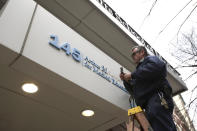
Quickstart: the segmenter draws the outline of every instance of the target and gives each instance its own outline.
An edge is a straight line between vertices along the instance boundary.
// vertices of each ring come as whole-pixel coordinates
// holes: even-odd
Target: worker
[[[169,83],[166,78],[167,73],[166,68],[166,64],[156,56],[152,56],[148,55],[146,48],[143,46],[136,46],[131,49],[131,56],[133,60],[137,65],[136,70],[131,73],[121,73],[120,75],[120,79],[127,83],[123,84],[128,86],[128,82],[131,86],[126,88],[126,89],[131,88],[134,97],[137,105],[141,107],[141,108],[145,110],[145,114],[150,124],[154,131],[176,131],[176,127],[174,123],[172,115],[174,106],[172,98],[172,89]]]

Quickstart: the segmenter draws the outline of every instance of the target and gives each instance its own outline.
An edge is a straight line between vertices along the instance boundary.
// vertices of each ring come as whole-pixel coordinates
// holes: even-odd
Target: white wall
[[[70,28],[56,18],[48,12],[42,8],[43,7],[38,6],[31,28],[30,32],[27,39],[22,55],[46,68],[71,81],[83,88],[120,107],[125,110],[129,108],[129,102],[128,104],[129,95],[116,86],[106,80],[92,71],[83,66],[82,63],[76,62],[71,56],[67,56],[64,51],[56,49],[49,45],[49,41],[51,41],[50,36],[53,34],[59,36],[59,45],[62,45],[65,41],[71,45],[71,48],[76,48],[81,51],[83,57],[87,56],[101,67],[103,65],[108,68],[108,72],[112,75],[119,79],[120,65],[112,59],[98,49],[92,44]],[[121,84],[121,81],[118,82]]]
[[[19,53],[21,49],[22,45],[24,41],[27,30],[30,23],[31,18],[36,4],[33,0],[8,0],[6,4],[3,8],[0,13],[0,45],[2,45],[15,51]]]

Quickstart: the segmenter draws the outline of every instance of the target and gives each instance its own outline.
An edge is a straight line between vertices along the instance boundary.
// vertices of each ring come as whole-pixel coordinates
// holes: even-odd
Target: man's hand
[[[130,79],[131,81],[131,74],[130,73],[126,74],[121,73],[120,75],[120,79],[123,80],[127,81],[127,83]]]

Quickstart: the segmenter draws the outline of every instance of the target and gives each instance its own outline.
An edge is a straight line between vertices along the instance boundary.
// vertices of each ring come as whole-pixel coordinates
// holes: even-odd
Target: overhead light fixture
[[[92,110],[83,110],[81,113],[81,115],[86,117],[90,117],[94,115],[94,111]]]
[[[38,91],[38,89],[37,85],[36,85],[33,83],[26,83],[22,85],[22,90],[28,93],[34,93]]]

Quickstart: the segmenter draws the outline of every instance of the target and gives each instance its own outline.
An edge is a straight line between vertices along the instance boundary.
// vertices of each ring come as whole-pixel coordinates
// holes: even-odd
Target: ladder
[[[127,127],[127,131],[140,131],[141,128],[142,129],[144,130],[142,131],[153,131],[152,126],[151,128],[150,124],[146,118],[144,112],[141,108],[140,106],[135,106],[137,107],[134,107],[128,110],[129,121],[126,125]],[[139,130],[139,128],[135,127],[135,126],[134,122],[137,121],[140,126],[140,128]]]
[[[130,123],[126,123],[127,129],[127,131],[140,131],[140,129],[136,127],[135,126],[134,122],[137,121],[140,126],[140,128],[144,131],[153,131],[152,126],[151,128],[150,124],[146,118],[144,112],[141,108],[141,107],[136,105],[135,100],[132,93],[130,92],[129,92],[131,96],[130,95],[129,102],[131,107],[132,108],[128,110],[129,122]],[[120,73],[122,74],[126,74],[123,71],[123,67],[120,68]]]

